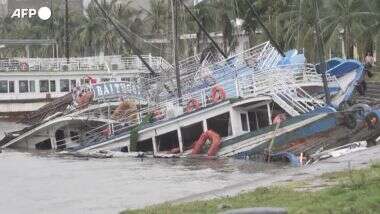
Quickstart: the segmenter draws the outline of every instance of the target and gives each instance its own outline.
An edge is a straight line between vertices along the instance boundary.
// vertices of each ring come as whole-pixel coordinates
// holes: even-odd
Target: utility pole
[[[177,94],[178,98],[181,98],[182,96],[181,85],[180,78],[180,74],[178,62],[178,12],[178,0],[171,0],[172,12],[172,33],[173,51],[173,55],[174,67],[176,76]]]
[[[329,89],[328,87],[328,83],[326,75],[327,66],[324,57],[324,49],[321,31],[320,26],[320,18],[319,11],[318,0],[314,0],[315,13],[316,17],[315,22],[315,29],[317,41],[317,49],[319,61],[319,70],[322,76],[323,86],[324,86],[325,98],[327,104],[331,106],[331,99]]]
[[[69,29],[68,31],[69,25],[69,9],[68,0],[65,0],[65,56],[68,64],[69,64],[70,58],[69,35]]]

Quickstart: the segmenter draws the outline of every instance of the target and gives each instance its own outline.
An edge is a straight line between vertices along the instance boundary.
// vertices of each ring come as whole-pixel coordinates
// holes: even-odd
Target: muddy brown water
[[[146,159],[142,160],[133,158],[91,159],[64,157],[48,152],[40,152],[5,150],[0,156],[0,207],[1,213],[78,213],[117,213],[126,208],[138,208],[146,206],[206,192],[243,182],[248,182],[257,176],[262,176],[267,170],[287,168],[282,165],[270,165],[263,163],[228,159],[216,160],[182,159]],[[8,131],[10,124],[0,123],[2,133],[7,126]]]

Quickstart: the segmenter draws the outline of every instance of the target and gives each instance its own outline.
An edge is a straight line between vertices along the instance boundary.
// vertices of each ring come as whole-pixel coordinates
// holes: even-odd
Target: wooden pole
[[[324,48],[322,39],[322,35],[320,27],[319,8],[318,4],[318,0],[314,0],[315,14],[316,12],[315,26],[317,42],[318,61],[320,62],[319,70],[322,75],[323,87],[324,85],[325,98],[327,105],[331,105],[331,100],[330,93],[328,88],[328,84],[326,74],[327,66],[324,57]]]
[[[69,63],[70,58],[69,35],[69,29],[68,31],[69,25],[69,9],[68,0],[65,0],[65,55],[68,65]]]
[[[102,13],[105,18],[113,25],[115,29],[123,39],[125,41],[126,45],[130,47],[132,49],[133,53],[137,55],[137,56],[142,62],[146,68],[150,71],[151,75],[156,76],[157,76],[157,74],[152,68],[145,60],[141,55],[141,53],[139,49],[131,42],[130,42],[125,34],[126,33],[122,30],[121,29],[120,25],[118,25],[104,9],[99,3],[98,0],[94,0],[95,3],[98,7]]]
[[[180,78],[180,74],[178,62],[178,16],[177,12],[178,8],[178,4],[177,0],[171,0],[172,8],[172,31],[173,51],[173,59],[175,72],[176,76],[177,94],[178,98],[181,98],[182,96],[181,85]]]
[[[191,11],[183,1],[184,0],[179,0],[184,7],[185,9],[191,16],[197,24],[199,27],[205,34],[206,35],[213,45],[223,57],[227,59],[228,58],[227,54],[222,51],[222,50],[216,42],[207,31],[200,21],[198,19]]]
[[[262,21],[260,17],[253,4],[252,4],[247,0],[246,1],[246,2],[249,6],[250,7],[252,12],[256,19],[256,20],[260,25],[269,39],[271,43],[284,58],[285,56],[285,55],[283,51],[275,40],[272,36],[271,34],[265,25]]]

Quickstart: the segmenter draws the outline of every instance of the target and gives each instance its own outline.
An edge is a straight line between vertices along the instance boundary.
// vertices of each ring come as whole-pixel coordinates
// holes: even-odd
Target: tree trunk
[[[345,29],[345,43],[346,55],[347,59],[351,59],[353,58],[353,54],[354,50],[353,44],[351,36],[351,27],[349,26],[348,25]]]
[[[375,68],[377,72],[380,72],[380,34],[379,34],[377,35],[376,36],[375,41],[376,57],[376,66]]]

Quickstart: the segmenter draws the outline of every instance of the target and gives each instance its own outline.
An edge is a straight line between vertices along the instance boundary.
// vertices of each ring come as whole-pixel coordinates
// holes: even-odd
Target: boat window
[[[101,82],[109,82],[110,80],[110,78],[101,78]]]
[[[90,84],[90,80],[87,78],[85,79],[80,79],[80,81],[81,85],[88,84]]]
[[[8,81],[4,80],[0,81],[0,93],[8,93]]]
[[[60,80],[60,91],[63,92],[69,92],[70,86],[70,81],[67,79],[64,79]]]
[[[153,150],[153,146],[152,139],[147,139],[149,140],[139,141],[137,144],[137,151],[146,152],[154,151]]]
[[[40,80],[39,84],[40,86],[40,92],[43,93],[49,92],[49,81],[47,80]]]
[[[156,137],[157,143],[158,144],[157,147],[159,151],[170,151],[173,149],[179,148],[179,143],[177,130],[170,132]]]
[[[241,116],[242,130],[244,131],[248,131],[248,122],[247,115],[244,113],[242,113]]]
[[[125,82],[129,82],[130,80],[130,78],[128,77],[123,77],[122,76],[121,81]]]
[[[259,126],[257,114],[256,112],[248,112],[248,117],[250,129],[251,133],[253,131],[255,131],[259,129]]]
[[[20,80],[19,83],[19,92],[21,93],[25,93],[29,92],[28,81],[26,80]]]
[[[36,81],[33,80],[29,81],[29,87],[30,91],[28,92],[35,92],[35,82]]]
[[[50,92],[56,92],[56,81],[54,80],[50,80]]]
[[[15,88],[14,81],[9,81],[9,93],[14,93],[15,92]]]
[[[212,130],[216,132],[222,137],[226,137],[232,135],[231,130],[230,115],[228,112],[208,119],[207,120],[207,126],[209,130]]]
[[[202,134],[203,133],[203,129],[202,122],[198,122],[200,123],[193,124],[189,126],[183,127],[181,129],[183,145],[185,150],[189,149],[195,141],[197,141]]]

